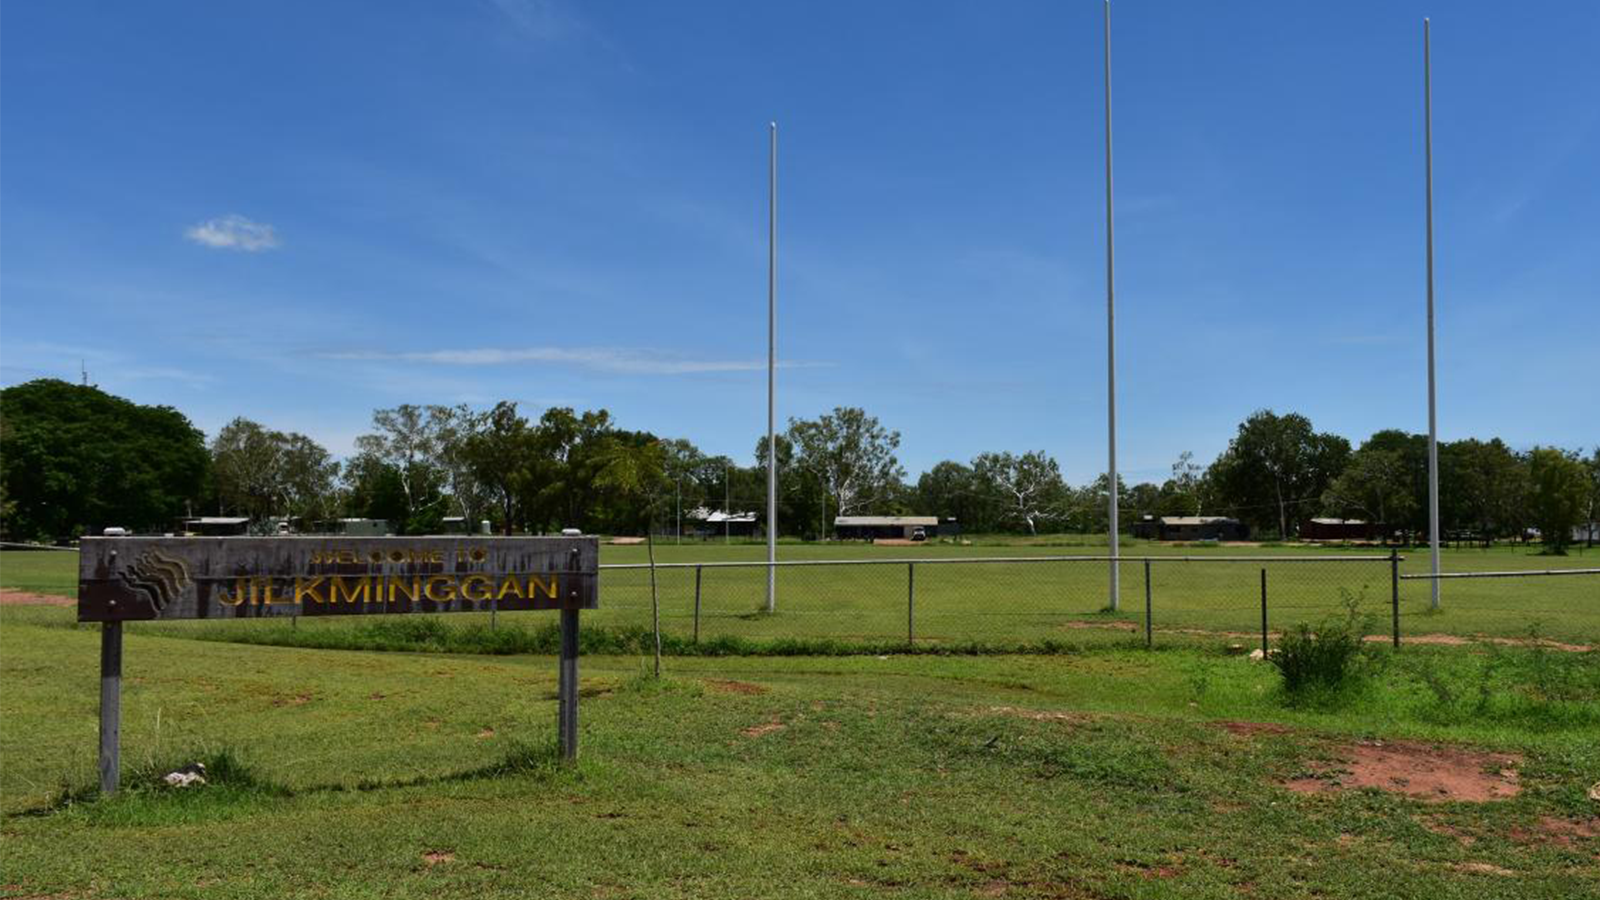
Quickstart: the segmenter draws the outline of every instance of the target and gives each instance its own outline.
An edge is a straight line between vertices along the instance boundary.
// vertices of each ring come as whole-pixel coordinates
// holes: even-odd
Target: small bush
[[[1359,612],[1359,598],[1344,593],[1343,603],[1346,613],[1342,619],[1331,619],[1314,628],[1306,623],[1297,624],[1282,635],[1276,649],[1267,658],[1281,674],[1285,691],[1293,698],[1302,698],[1309,694],[1333,694],[1349,688],[1363,674],[1365,621]]]

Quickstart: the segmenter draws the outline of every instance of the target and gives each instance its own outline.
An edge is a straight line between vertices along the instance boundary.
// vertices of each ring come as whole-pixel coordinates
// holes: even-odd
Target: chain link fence
[[[1518,639],[1565,642],[1581,647],[1600,645],[1600,568],[1494,570],[1438,573],[1403,573],[1397,575],[1395,593],[1396,619],[1403,634],[1428,635],[1433,632],[1462,633],[1452,623],[1471,622],[1471,633]],[[1432,607],[1432,583],[1437,580],[1440,587],[1441,609]]]
[[[671,563],[654,566],[662,635],[695,643],[727,638],[757,641],[824,641],[871,644],[1027,646],[1050,642],[1141,641],[1148,643],[1204,637],[1253,642],[1299,622],[1316,623],[1354,610],[1376,633],[1387,634],[1393,625],[1399,556],[1120,557],[1121,594],[1114,609],[1110,601],[1109,556],[1042,556],[1038,557],[776,562],[775,611],[767,612],[766,562]],[[602,565],[603,603],[595,624],[652,627],[651,568],[648,564]]]

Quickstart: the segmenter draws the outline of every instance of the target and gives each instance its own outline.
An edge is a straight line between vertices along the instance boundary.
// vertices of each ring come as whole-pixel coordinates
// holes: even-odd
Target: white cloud
[[[480,348],[403,352],[354,351],[319,354],[320,358],[341,360],[405,362],[457,366],[493,366],[526,363],[563,364],[607,373],[668,375],[758,371],[765,369],[766,361],[689,359],[657,351],[617,348],[578,348],[534,347],[518,349]],[[779,362],[779,368],[808,368],[823,365],[816,363]]]
[[[203,222],[188,229],[184,234],[189,240],[207,247],[255,252],[273,249],[281,244],[274,227],[269,224],[256,222],[237,214],[230,214]]]

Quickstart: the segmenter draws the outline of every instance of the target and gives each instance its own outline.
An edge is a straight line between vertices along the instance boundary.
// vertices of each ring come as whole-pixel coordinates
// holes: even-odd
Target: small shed
[[[1299,534],[1300,540],[1313,541],[1368,541],[1380,539],[1382,529],[1378,525],[1359,519],[1347,519],[1323,517],[1316,517],[1301,523]]]
[[[1165,516],[1153,519],[1148,516],[1132,527],[1133,536],[1163,541],[1215,540],[1222,541],[1240,541],[1248,539],[1248,527],[1237,519],[1219,516]]]
[[[835,535],[841,539],[897,539],[908,540],[920,529],[924,536],[930,538],[937,536],[940,523],[939,517],[929,516],[838,516],[834,521]]]

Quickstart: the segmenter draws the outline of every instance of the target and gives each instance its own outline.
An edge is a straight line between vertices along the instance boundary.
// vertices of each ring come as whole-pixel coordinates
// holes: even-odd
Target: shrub
[[[1343,603],[1346,611],[1343,618],[1326,620],[1318,628],[1301,622],[1283,634],[1276,649],[1267,658],[1281,674],[1285,691],[1293,698],[1316,692],[1336,693],[1350,686],[1363,672],[1363,638],[1366,622],[1359,613],[1359,598],[1345,593]]]

